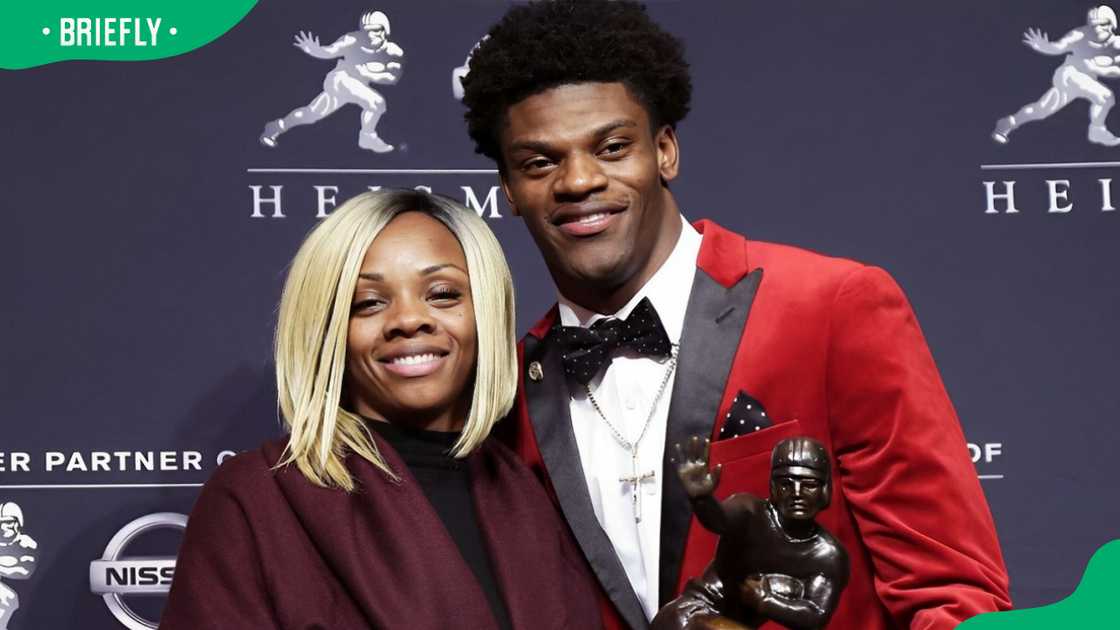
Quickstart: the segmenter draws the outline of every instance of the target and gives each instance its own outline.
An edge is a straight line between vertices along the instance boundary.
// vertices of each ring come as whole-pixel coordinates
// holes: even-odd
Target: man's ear
[[[499,174],[500,184],[503,192],[511,209],[512,215],[520,217],[521,214],[513,200],[508,182],[503,168],[499,168]]]
[[[667,183],[672,180],[678,175],[680,154],[678,139],[673,128],[669,125],[663,125],[657,132],[654,138],[657,154],[659,174],[663,182]]]

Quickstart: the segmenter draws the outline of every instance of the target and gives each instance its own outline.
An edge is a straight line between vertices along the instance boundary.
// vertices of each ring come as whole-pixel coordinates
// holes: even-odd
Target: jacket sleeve
[[[962,621],[979,613],[1010,608],[1008,580],[991,515],[968,451],[963,432],[910,305],[894,280],[884,270],[865,266],[846,277],[836,294],[830,325],[827,381],[830,424],[836,459],[836,479],[850,507],[874,568],[874,583],[880,599],[900,626],[920,630],[949,630]]]
[[[261,568],[260,560],[244,502],[239,498],[234,485],[220,469],[204,487],[191,513],[183,541],[178,554],[172,586],[159,626],[163,630],[195,629],[199,628],[260,629],[279,628]]]

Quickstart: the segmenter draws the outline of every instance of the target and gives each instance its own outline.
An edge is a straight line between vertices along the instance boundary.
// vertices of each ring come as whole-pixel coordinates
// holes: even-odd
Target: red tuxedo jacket
[[[884,270],[785,246],[748,240],[707,220],[695,224],[703,238],[680,344],[678,371],[672,394],[666,439],[666,459],[673,445],[696,433],[712,437],[711,465],[723,464],[719,499],[741,490],[767,497],[770,451],[780,439],[802,434],[823,442],[834,458],[833,500],[816,519],[847,548],[852,574],[829,628],[868,630],[903,628],[948,630],[972,615],[1009,607],[1008,582],[993,522],[956,416],[912,310],[899,287]],[[602,586],[607,624],[644,628],[648,625],[610,542],[593,514],[571,425],[568,392],[558,352],[547,336],[556,316],[555,308],[522,339],[520,389],[516,407],[500,432],[550,489]],[[664,462],[660,572],[662,605],[677,595],[687,579],[701,573],[714,554],[716,537],[697,523],[673,467]],[[722,420],[740,389],[761,401],[776,424],[748,435],[715,442]],[[526,378],[533,362],[539,362],[541,379]]]

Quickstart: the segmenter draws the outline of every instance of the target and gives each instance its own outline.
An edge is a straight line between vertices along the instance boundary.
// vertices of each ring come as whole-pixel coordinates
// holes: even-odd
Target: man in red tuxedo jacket
[[[519,403],[500,430],[548,487],[602,586],[604,617],[614,627],[646,628],[649,619],[712,559],[716,539],[696,523],[670,460],[674,445],[695,434],[711,438],[711,464],[723,466],[718,499],[740,490],[767,496],[770,450],[782,439],[797,435],[818,439],[835,458],[834,498],[817,520],[837,538],[850,555],[851,578],[829,627],[868,630],[903,628],[948,630],[972,615],[1010,607],[1006,574],[994,526],[959,424],[913,313],[901,290],[886,272],[875,267],[745,238],[706,220],[685,223],[669,186],[681,165],[675,127],[688,111],[691,83],[679,42],[651,21],[641,6],[627,1],[557,0],[513,7],[474,52],[463,85],[469,130],[480,152],[496,160],[505,193],[539,248],[560,295],[559,303],[523,338]]]

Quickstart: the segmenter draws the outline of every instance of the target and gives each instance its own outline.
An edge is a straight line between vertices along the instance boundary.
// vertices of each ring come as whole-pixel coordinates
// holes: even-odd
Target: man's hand
[[[310,55],[314,55],[322,50],[318,37],[309,32],[300,31],[295,37],[294,45],[299,48],[304,52]]]
[[[1036,28],[1030,28],[1025,32],[1022,40],[1024,44],[1036,51],[1042,53],[1047,53],[1053,48],[1053,44],[1050,40],[1048,34]]]
[[[692,436],[685,444],[683,449],[679,443],[675,445],[676,451],[677,472],[688,495],[693,499],[712,494],[719,481],[721,465],[709,470],[708,462],[710,441],[706,439],[702,440],[696,436]]]

